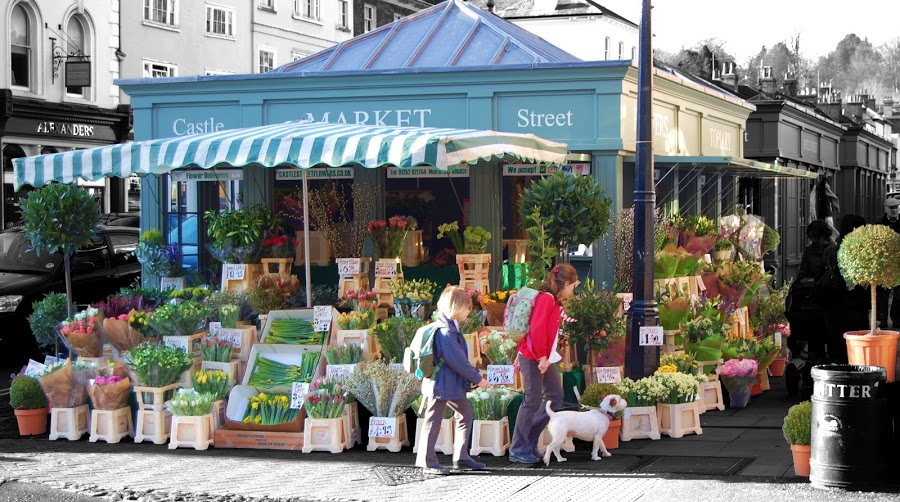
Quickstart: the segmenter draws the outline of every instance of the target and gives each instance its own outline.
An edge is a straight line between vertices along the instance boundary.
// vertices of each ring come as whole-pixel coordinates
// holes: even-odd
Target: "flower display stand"
[[[290,258],[262,258],[261,262],[263,274],[276,274],[285,278],[290,277],[294,260]]]
[[[361,429],[359,421],[358,406],[358,402],[354,401],[345,404],[342,417],[344,421],[344,429],[346,433],[346,443],[345,448],[350,449],[357,444],[361,444]]]
[[[620,436],[621,441],[629,441],[633,439],[643,439],[648,438],[654,440],[660,439],[659,423],[656,406],[646,406],[642,407],[629,407],[625,409],[622,421]]]
[[[659,433],[674,438],[679,438],[692,433],[699,435],[703,433],[700,423],[698,401],[693,401],[689,403],[675,404],[657,403],[657,414],[659,422]]]
[[[83,435],[89,431],[89,410],[87,404],[73,408],[52,408],[50,412],[51,418],[49,440],[56,440],[60,438],[64,438],[72,441],[79,440]]]
[[[404,280],[403,271],[399,259],[378,259],[375,265],[375,283],[374,290],[377,296],[377,301],[379,306],[384,304],[394,306],[393,298],[390,287],[390,283],[396,280]]]
[[[725,408],[722,391],[721,381],[717,380],[711,380],[700,384],[700,401],[698,404],[699,411],[701,414],[709,410],[716,409],[723,411]]]
[[[530,254],[526,239],[503,239],[502,244],[507,247],[509,260],[510,263],[526,263],[530,261]]]
[[[212,403],[211,414],[210,414],[212,422],[211,430],[219,429],[225,427],[225,418],[226,402],[223,398],[222,400],[217,400]]]
[[[478,455],[484,452],[490,453],[496,456],[504,456],[510,445],[510,433],[508,417],[504,417],[499,421],[474,420],[471,446],[470,451],[470,455]]]
[[[551,434],[547,428],[545,428],[539,437],[537,445],[538,451],[542,456],[546,451],[547,447],[552,440]],[[565,452],[575,452],[575,446],[572,437],[567,437],[563,444],[561,446],[561,450]]]
[[[330,243],[321,231],[309,231],[309,248],[310,264],[320,266],[328,266],[332,255],[332,248]],[[304,264],[304,231],[296,231],[296,237],[297,243],[295,264],[300,265]]]
[[[256,326],[248,325],[240,325],[235,328],[222,328],[216,339],[228,341],[234,348],[232,358],[246,362],[249,358],[251,347],[258,341],[258,331]]]
[[[345,421],[343,417],[327,419],[319,419],[306,417],[304,422],[303,441],[302,453],[309,453],[313,451],[328,451],[332,453],[339,453],[343,451],[347,445],[348,441],[348,436],[345,426]]]
[[[180,383],[176,383],[161,387],[155,387],[135,386],[134,389],[140,410],[148,410],[161,411],[165,409],[164,405],[167,400],[174,396],[175,391],[180,387]]]
[[[470,364],[474,367],[479,367],[482,361],[480,349],[480,344],[478,341],[478,334],[476,333],[463,334],[468,350],[468,359]]]
[[[163,444],[168,440],[172,414],[163,408],[166,400],[174,395],[175,390],[182,386],[180,382],[166,386],[160,387],[151,387],[135,386],[134,389],[139,407],[137,415],[135,431],[133,435],[135,443],[140,443],[150,439],[154,444]]]
[[[102,440],[108,443],[117,443],[126,436],[133,436],[134,432],[132,419],[131,408],[127,406],[116,410],[102,410],[94,409],[91,413],[89,442],[95,442]]]
[[[362,346],[363,350],[363,361],[370,362],[378,358],[379,352],[376,340],[374,336],[369,336],[368,330],[343,330],[337,329],[336,334],[335,345],[339,346],[345,344],[357,344]]]
[[[709,380],[718,380],[720,368],[723,362],[724,361],[720,359],[719,361],[697,361],[698,374],[706,374],[707,369],[711,366],[715,366],[715,369],[709,374],[707,376]]]
[[[414,230],[409,232],[408,230],[401,259],[403,266],[416,267],[425,261],[423,239],[423,230]]]
[[[452,418],[448,419],[442,419],[439,434],[436,442],[435,451],[448,455],[453,455],[454,433],[455,425]],[[417,453],[421,445],[424,446],[427,439],[422,437],[422,430],[425,421],[424,418],[418,418],[415,435],[415,442],[413,448],[413,453]]]
[[[384,449],[393,452],[399,452],[403,446],[409,446],[406,417],[405,414],[401,414],[396,417],[396,432],[394,438],[383,438],[369,437],[369,441],[367,447],[367,451],[375,451],[380,449]]]
[[[198,416],[174,416],[171,423],[172,431],[168,449],[175,449],[180,447],[187,448],[193,448],[196,450],[206,450],[209,446],[213,444],[213,437],[210,425],[212,418],[209,414]]]
[[[263,268],[262,264],[223,264],[222,275],[222,282],[221,291],[236,291],[234,292],[246,291],[252,287],[263,273]],[[243,266],[243,272],[238,272],[239,278],[228,278],[229,274],[226,273],[227,267],[233,267],[237,265]]]
[[[202,345],[203,339],[207,337],[207,332],[205,330],[189,335],[166,335],[162,337],[164,345],[182,348],[196,357],[200,356],[202,353]]]
[[[460,254],[456,255],[456,261],[458,266],[460,278],[459,286],[466,289],[475,290],[483,294],[487,294],[490,292],[489,277],[489,273],[491,261],[491,254],[486,253],[482,254]]]
[[[368,257],[362,258],[337,258],[339,279],[338,292],[339,297],[345,297],[347,292],[361,289],[365,290],[369,290],[369,271],[372,259]],[[358,259],[358,272],[356,265]]]

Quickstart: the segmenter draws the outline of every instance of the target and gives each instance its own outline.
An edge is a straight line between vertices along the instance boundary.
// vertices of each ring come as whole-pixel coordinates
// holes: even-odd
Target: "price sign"
[[[246,268],[244,264],[223,264],[223,280],[227,281],[234,280],[243,280],[245,276],[245,272]]]
[[[393,417],[389,418],[385,417],[370,417],[368,431],[368,437],[379,438],[394,438],[396,434],[397,424],[397,418]]]
[[[702,276],[695,276],[695,280],[699,291],[706,291],[707,288],[706,288],[705,284],[702,279]]]
[[[630,305],[633,301],[633,293],[620,293],[617,295],[621,298],[623,305],[623,310],[628,312]]]
[[[358,366],[357,364],[337,364],[333,365],[327,365],[326,370],[326,377],[329,379],[344,380],[350,377],[354,373]]]
[[[45,365],[36,361],[29,359],[28,365],[25,370],[25,374],[34,378],[39,378],[44,370],[47,369]]]
[[[663,346],[663,330],[662,326],[642,326],[639,330],[639,346]]]
[[[290,409],[300,409],[304,403],[305,397],[308,392],[310,384],[305,382],[293,382],[291,389],[291,398]]]
[[[168,290],[183,290],[184,286],[184,278],[180,277],[162,277],[160,289],[163,291]]]
[[[171,347],[175,347],[184,349],[185,351],[189,351],[188,342],[188,337],[180,336],[163,336],[163,341],[165,346]]]
[[[397,266],[396,262],[392,261],[377,261],[375,268],[375,277],[392,277],[396,276],[397,272]]]
[[[360,274],[361,266],[361,262],[360,258],[337,258],[336,261],[337,266],[339,275],[349,275]]]
[[[217,337],[222,340],[226,341],[232,345],[236,348],[241,348],[244,334],[244,330],[236,328],[221,328],[219,335]]]
[[[621,369],[618,365],[613,367],[593,367],[594,383],[607,383],[614,384],[621,381]]]
[[[46,366],[49,366],[56,363],[60,361],[61,360],[57,357],[47,355],[43,364]]]
[[[214,337],[218,336],[221,332],[222,328],[221,326],[221,322],[210,322],[208,328],[209,335]]]
[[[487,374],[486,378],[488,382],[493,385],[505,385],[514,383],[514,367],[511,365],[487,365]]]
[[[329,331],[333,311],[331,306],[314,306],[314,331],[319,332]]]

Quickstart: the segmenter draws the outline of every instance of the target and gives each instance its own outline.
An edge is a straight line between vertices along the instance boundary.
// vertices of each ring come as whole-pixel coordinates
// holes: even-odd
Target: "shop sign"
[[[323,168],[315,168],[302,169],[298,168],[276,169],[276,181],[295,180],[302,179],[304,170],[307,174],[308,179],[354,179],[354,169],[351,167]]]
[[[568,174],[582,175],[586,175],[590,174],[590,163],[570,163],[572,164],[558,165],[512,164],[503,164],[503,176],[544,176],[551,175],[558,171],[561,171]]]
[[[94,126],[85,124],[72,123],[49,121],[38,121],[35,132],[42,134],[88,138],[94,137]]]
[[[177,170],[170,172],[171,180],[176,182],[199,181],[239,181],[243,179],[243,169],[229,169],[227,170]]]
[[[65,85],[68,87],[91,87],[91,65],[90,61],[76,61],[68,62],[65,63]]]
[[[445,178],[449,177],[453,178],[468,177],[469,173],[468,168],[464,168],[458,167],[445,170],[430,166],[417,166],[419,167],[407,168],[388,167],[387,178]]]

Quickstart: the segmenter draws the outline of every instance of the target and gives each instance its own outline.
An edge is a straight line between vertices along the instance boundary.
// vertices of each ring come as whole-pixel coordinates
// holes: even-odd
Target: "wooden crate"
[[[390,288],[390,283],[394,281],[404,279],[403,270],[399,259],[378,259],[375,265],[376,272],[374,290],[377,295],[377,301],[379,306],[385,305],[393,307],[393,297]],[[380,270],[386,270],[391,268],[395,274],[388,276],[378,276]]]
[[[363,361],[368,362],[375,361],[379,356],[378,346],[374,336],[369,334],[367,330],[345,330],[337,329],[332,344],[337,346],[354,343],[363,346]]]
[[[309,231],[310,245],[309,244],[310,265],[324,266],[328,266],[332,255],[332,246],[321,231]],[[297,231],[296,236],[297,241],[295,265],[304,265],[304,231]]]
[[[246,411],[248,399],[259,394],[261,390],[255,387],[239,385],[230,390],[225,409],[225,428],[230,430],[243,431],[280,432],[302,433],[305,409],[301,408],[294,420],[275,425],[263,425],[248,423],[243,423],[243,418]],[[269,394],[269,389],[262,389]]]
[[[134,432],[132,419],[131,408],[127,406],[116,410],[101,410],[95,409],[91,411],[91,421],[89,442],[95,442],[101,440],[110,443],[117,443],[126,436],[133,436]]]
[[[225,427],[225,417],[226,399],[213,401],[211,410],[212,424],[212,431]]]
[[[675,404],[657,403],[657,414],[659,422],[659,432],[673,438],[679,438],[691,433],[699,435],[703,433],[700,423],[698,401],[694,401],[689,403]]]
[[[272,274],[279,275],[286,278],[293,274],[291,274],[294,259],[288,258],[262,258],[261,262],[263,274]]]
[[[215,430],[214,437],[215,448],[265,449],[290,450],[301,450],[303,445],[303,432],[279,432],[257,431],[233,430],[224,428]]]
[[[549,429],[545,427],[540,436],[538,442],[538,452],[542,455],[546,452],[547,446],[551,443],[552,439]],[[560,447],[561,451],[568,452],[570,453],[575,451],[575,447],[571,436],[568,436]]]
[[[293,320],[304,320],[313,321],[314,317],[314,309],[310,308],[302,308],[300,309],[295,309],[271,311],[266,318],[265,322],[262,326],[262,331],[259,339],[260,343],[267,343],[267,339],[271,330],[273,321],[278,320],[292,319]],[[328,334],[326,334],[325,340],[328,341]]]
[[[72,441],[79,440],[83,435],[89,431],[89,410],[87,404],[73,408],[52,408],[50,412],[51,420],[49,439],[56,440],[60,438],[64,438]]]
[[[361,430],[358,411],[358,402],[356,401],[345,404],[344,410],[342,416],[346,433],[346,449],[350,449],[357,444],[361,444]]]
[[[439,434],[436,442],[435,451],[448,455],[453,455],[454,451],[454,436],[455,428],[454,419],[442,419]],[[427,438],[422,438],[422,429],[425,421],[424,418],[417,418],[414,447],[413,445],[413,453],[417,453],[421,445],[425,445]]]
[[[212,420],[211,414],[199,416],[175,416],[172,418],[171,433],[171,438],[168,448],[175,449],[180,447],[193,448],[196,450],[206,450],[213,442],[213,432],[210,427]]]
[[[406,416],[404,413],[396,417],[396,433],[394,438],[384,438],[368,437],[369,441],[367,447],[367,451],[375,451],[381,449],[385,449],[391,452],[399,452],[403,446],[409,446],[409,442],[408,438]]]
[[[184,336],[180,335],[167,335],[162,337],[164,345],[182,348],[196,357],[202,355],[202,343],[207,335],[207,331],[202,331],[189,335]]]
[[[251,350],[251,355],[242,379],[242,386],[249,386],[257,358],[261,356],[281,363],[300,366],[303,354],[309,352],[316,352],[320,354],[319,361],[313,376],[313,380],[324,375],[327,362],[324,353],[324,345],[305,345],[265,344],[261,343],[253,346]],[[267,392],[290,394],[291,390],[290,386],[265,387]]]
[[[459,286],[464,288],[478,291],[484,294],[490,293],[489,274],[491,259],[491,254],[485,253],[483,254],[461,254],[455,255],[460,277],[460,281]]]
[[[233,360],[226,362],[202,361],[201,366],[202,369],[213,370],[223,370],[228,376],[229,387],[236,385],[238,381],[242,381],[242,376],[240,372],[241,365],[239,360]]]
[[[484,453],[490,453],[496,456],[505,456],[506,452],[510,445],[510,433],[508,417],[504,417],[499,421],[489,420],[474,420],[472,430],[472,441],[470,451],[470,455],[474,456]]]
[[[415,267],[423,263],[425,259],[424,255],[423,234],[423,230],[415,230],[407,232],[407,234],[401,259],[403,266]]]
[[[261,264],[239,264],[243,266],[243,276],[239,279],[226,280],[226,267],[234,264],[223,264],[222,273],[222,282],[221,291],[237,291],[235,292],[245,291],[252,287],[263,273],[263,269]]]
[[[660,439],[659,423],[656,406],[646,406],[642,407],[629,407],[625,410],[620,431],[620,437],[621,441],[629,441],[633,439],[641,439],[646,438],[654,440]]]
[[[309,453],[313,451],[328,451],[332,453],[339,453],[343,451],[348,441],[343,417],[328,419],[317,419],[306,417],[304,425],[304,431],[302,453]]]
[[[528,247],[526,239],[503,239],[502,243],[508,250],[508,259],[509,263],[526,263],[530,262],[530,251]]]
[[[717,409],[721,411],[725,409],[722,392],[721,381],[717,380],[711,380],[711,381],[700,383],[700,402],[698,403],[699,411],[701,414],[708,410]]]

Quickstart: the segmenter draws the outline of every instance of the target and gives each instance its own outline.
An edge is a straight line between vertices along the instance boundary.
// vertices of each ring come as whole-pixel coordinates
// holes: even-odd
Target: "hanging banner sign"
[[[354,171],[353,167],[323,168],[306,168],[307,179],[354,179]],[[302,179],[304,170],[299,168],[291,168],[287,169],[276,169],[276,181],[294,180],[298,180]]]
[[[445,178],[449,177],[454,178],[462,178],[470,176],[468,168],[454,168],[445,170],[429,166],[417,166],[419,167],[407,168],[388,167],[387,178]]]
[[[172,181],[182,182],[191,181],[241,181],[243,178],[243,170],[239,169],[230,169],[226,170],[176,170],[169,173]]]
[[[591,172],[591,163],[572,163],[560,166],[552,165],[518,164],[503,164],[503,176],[546,176],[551,175],[558,171],[561,171],[569,174],[582,175],[589,175]]]

